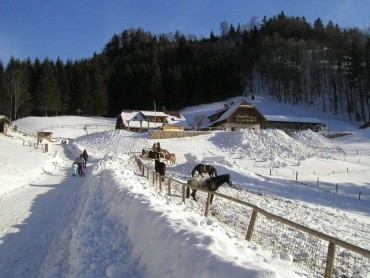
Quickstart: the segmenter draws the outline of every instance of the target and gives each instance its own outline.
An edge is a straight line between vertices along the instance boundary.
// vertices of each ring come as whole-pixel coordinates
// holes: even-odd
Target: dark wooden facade
[[[226,107],[209,116],[209,127],[213,128],[232,129],[232,130],[245,128],[260,129],[260,126],[266,122],[265,117],[252,105],[244,100],[237,103],[233,103],[224,106]]]

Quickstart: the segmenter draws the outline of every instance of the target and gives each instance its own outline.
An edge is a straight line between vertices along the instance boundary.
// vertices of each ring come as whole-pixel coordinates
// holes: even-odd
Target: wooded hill
[[[325,25],[319,18],[312,24],[300,17],[286,16],[283,12],[269,19],[265,18],[258,24],[252,20],[248,27],[221,22],[219,36],[211,32],[208,38],[199,38],[189,35],[185,36],[179,32],[157,35],[141,29],[129,29],[114,35],[99,54],[94,53],[90,59],[72,61],[28,59],[21,61],[13,57],[5,67],[0,63],[0,113],[8,116],[11,120],[32,115],[62,115],[116,116],[124,109],[153,110],[155,101],[157,110],[178,110],[187,106],[218,101],[239,95],[267,93],[280,101],[295,104],[320,105],[323,111],[344,115],[352,120],[369,121],[370,109],[370,31],[356,28],[344,29],[330,21]]]

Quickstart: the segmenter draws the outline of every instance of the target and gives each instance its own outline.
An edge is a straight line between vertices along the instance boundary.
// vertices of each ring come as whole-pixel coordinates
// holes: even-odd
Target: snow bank
[[[297,162],[311,158],[316,158],[335,159],[343,155],[340,151],[332,146],[326,138],[309,130],[298,132],[291,137],[281,130],[274,129],[260,130],[243,129],[243,130],[231,132],[218,132],[211,140],[221,148],[230,151],[230,149],[244,159],[255,160],[260,167],[273,168],[283,167],[287,166],[286,160],[296,160]]]

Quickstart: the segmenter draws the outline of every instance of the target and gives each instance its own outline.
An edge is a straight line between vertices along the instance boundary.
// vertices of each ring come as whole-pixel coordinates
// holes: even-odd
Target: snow
[[[357,129],[360,124],[328,116],[311,108],[289,106],[257,96],[253,104],[265,114],[282,114],[294,117],[316,117],[328,123],[330,131],[350,131],[351,135],[330,139],[310,131],[301,131],[289,136],[278,130],[260,130],[220,131],[194,137],[153,140],[147,138],[147,134],[138,134],[114,129],[115,119],[69,116],[51,117],[28,117],[12,123],[28,131],[52,131],[55,139],[50,145],[46,153],[23,143],[35,139],[10,131],[10,137],[0,136],[0,277],[311,277],[293,264],[293,256],[287,252],[274,254],[266,248],[245,240],[245,234],[226,224],[242,221],[240,212],[228,213],[224,223],[212,216],[205,218],[200,204],[190,199],[184,204],[179,196],[167,196],[165,190],[161,191],[141,175],[133,159],[134,153],[141,153],[142,148],[150,148],[154,142],[160,142],[162,147],[176,154],[176,164],[167,167],[167,175],[186,183],[195,164],[205,162],[214,165],[220,174],[231,173],[235,187],[221,186],[218,192],[245,200],[267,211],[370,250],[370,186],[368,180],[370,169],[370,131]],[[89,154],[85,178],[71,177],[71,164],[84,148]],[[191,122],[196,114],[209,115],[223,107],[222,103],[185,108],[182,113]],[[235,209],[224,204],[216,197],[213,205],[215,209],[225,208],[231,212]],[[153,162],[143,160],[152,168]],[[65,138],[68,144],[59,144]],[[357,197],[361,190],[361,201]],[[336,195],[336,183],[339,189]]]

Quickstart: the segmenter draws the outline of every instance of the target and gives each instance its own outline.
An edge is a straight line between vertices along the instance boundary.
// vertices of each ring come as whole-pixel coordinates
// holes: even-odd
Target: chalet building
[[[240,102],[233,102],[229,104],[225,104],[224,108],[217,111],[213,114],[208,117],[209,121],[208,128],[223,129],[228,129],[235,130],[245,128],[260,129],[261,125],[265,125],[266,119],[254,106],[249,103],[243,98]]]
[[[11,122],[6,116],[2,115],[0,115],[0,133],[4,134],[6,135],[8,130],[8,126],[12,123]]]
[[[183,127],[187,125],[185,118],[181,115],[177,113],[169,113],[150,111],[142,111],[124,110],[117,118],[116,125],[116,129],[123,129],[134,132],[146,132],[150,129],[168,129],[167,126],[172,126],[171,130],[176,129],[176,125],[180,127],[177,129],[183,129]]]

